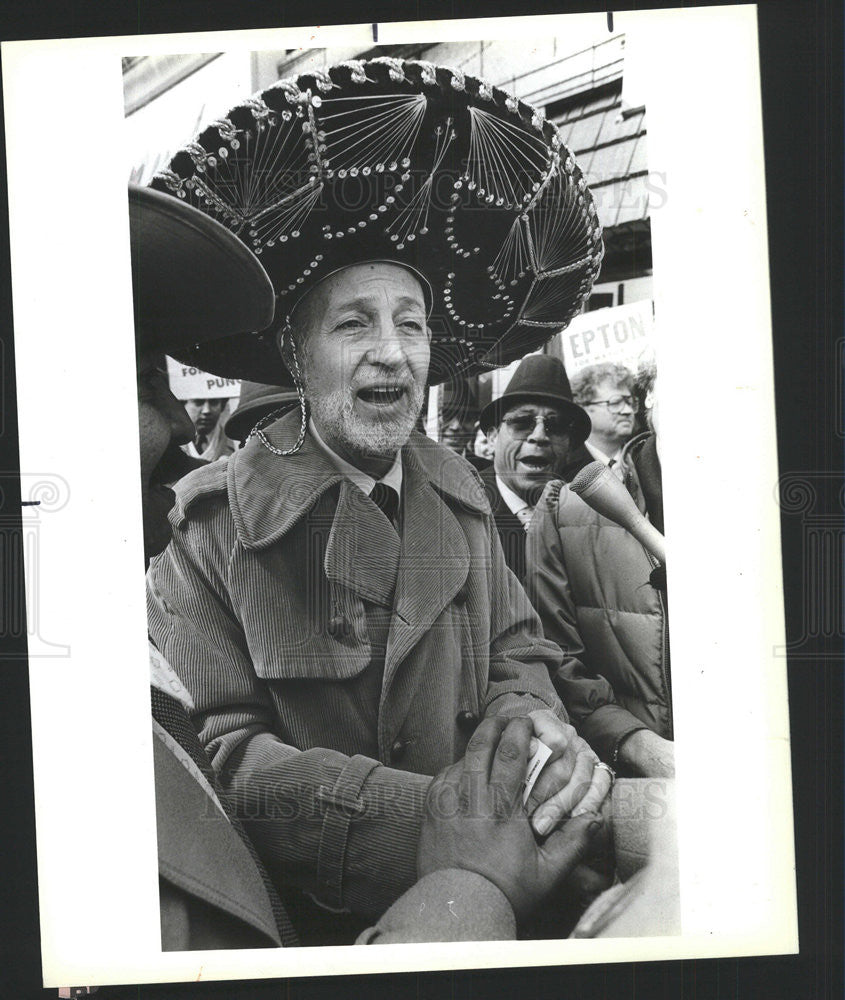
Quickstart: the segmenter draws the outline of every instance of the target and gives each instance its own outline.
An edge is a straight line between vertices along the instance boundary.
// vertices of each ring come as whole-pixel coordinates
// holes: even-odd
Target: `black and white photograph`
[[[44,580],[28,611],[44,985],[108,984],[791,953],[798,949],[759,88],[754,7],[725,10],[545,17],[101,39],[3,45],[21,464],[45,470],[31,488],[52,498],[31,526],[26,577]],[[86,228],[86,262],[67,262],[67,329],[90,332],[74,356],[54,324],[48,340],[76,423],[106,403],[115,419],[75,465],[52,438],[24,437],[46,349],[30,347],[44,239],[22,223],[40,178],[17,153],[37,132],[24,99],[48,59],[78,73],[72,85],[100,102],[79,112],[83,186],[51,223],[47,254],[63,254],[65,227]],[[687,109],[717,104],[732,152],[727,188],[702,186]],[[696,47],[709,37],[736,56],[734,75],[700,96]],[[50,815],[107,801],[95,837],[57,836]],[[57,755],[57,720],[71,710],[109,720]],[[77,595],[57,600],[49,561],[62,556],[86,570]],[[108,463],[109,499],[98,507],[80,483],[85,462]],[[754,455],[725,456],[725,429],[741,423],[755,439]],[[71,926],[56,901],[76,886],[97,887]],[[715,539],[711,513],[730,488],[734,511]],[[751,788],[726,780],[738,759],[755,761]],[[80,608],[96,586],[98,629],[87,628]],[[713,270],[723,271],[742,266],[746,285],[722,286]],[[82,373],[100,371],[96,400]],[[722,821],[741,807],[742,831]],[[77,548],[94,523],[97,545]],[[719,411],[689,401],[720,397]]]
[[[190,752],[173,716],[186,712],[199,738],[193,755],[213,774],[260,862],[254,903],[212,875],[235,865],[209,835],[205,797],[170,786],[187,775],[155,745],[163,949],[272,943],[330,944],[676,933],[680,931],[671,793],[674,759],[660,466],[652,418],[655,362],[646,335],[652,315],[645,109],[623,102],[624,34],[573,52],[557,37],[523,51],[506,43],[444,44],[249,54],[275,80],[205,125],[210,92],[193,78],[228,57],[126,59],[127,124],[148,137],[161,85],[180,77],[205,104],[180,110],[201,129],[130,194],[142,425],[171,427],[143,466],[154,728],[165,750]],[[276,926],[229,927],[264,900],[269,880]],[[162,95],[172,120],[179,82]],[[158,528],[174,486],[174,514]],[[229,399],[247,388],[228,418]],[[647,421],[634,427],[642,398]],[[499,812],[515,810],[511,831]]]

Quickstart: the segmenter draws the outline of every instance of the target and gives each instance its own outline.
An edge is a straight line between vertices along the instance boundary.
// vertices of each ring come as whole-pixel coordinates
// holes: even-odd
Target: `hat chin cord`
[[[275,455],[283,457],[297,453],[303,445],[307,428],[307,413],[304,384],[290,325],[290,319],[286,316],[282,334],[281,347],[283,355],[289,352],[291,360],[291,371],[298,397],[301,418],[299,435],[297,441],[291,448],[284,450],[276,448],[267,438],[262,429],[286,411],[286,407],[279,408],[266,415],[252,428],[246,440],[256,436],[264,447]]]

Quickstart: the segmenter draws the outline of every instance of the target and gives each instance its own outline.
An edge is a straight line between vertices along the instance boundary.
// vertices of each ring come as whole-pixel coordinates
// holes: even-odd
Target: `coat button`
[[[350,624],[343,616],[334,616],[328,620],[327,630],[330,636],[337,639],[344,637],[348,634],[350,628]]]
[[[470,711],[460,711],[456,717],[456,722],[460,730],[465,733],[469,733],[473,732],[478,724],[478,718],[476,714]]]
[[[393,744],[390,751],[390,756],[391,762],[397,762],[402,759],[405,755],[407,747],[407,743],[398,739]]]

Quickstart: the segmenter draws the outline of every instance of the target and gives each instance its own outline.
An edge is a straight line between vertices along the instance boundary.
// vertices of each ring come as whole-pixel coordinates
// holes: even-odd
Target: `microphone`
[[[570,489],[598,513],[629,531],[660,564],[665,565],[666,560],[664,536],[655,528],[639,510],[622,482],[600,462],[596,461],[583,468],[569,485]]]

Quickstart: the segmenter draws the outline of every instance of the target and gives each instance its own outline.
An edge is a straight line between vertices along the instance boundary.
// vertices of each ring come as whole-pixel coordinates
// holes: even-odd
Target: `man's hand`
[[[554,753],[543,769],[529,796],[527,808],[532,817],[532,824],[538,835],[544,836],[566,817],[574,817],[587,812],[597,812],[610,791],[612,783],[610,772],[605,768],[595,769],[598,757],[585,741],[579,737],[572,726],[564,723],[551,710],[537,710],[530,713],[535,736],[552,749]]]
[[[565,823],[540,846],[537,842],[520,798],[533,728],[530,719],[485,718],[471,738],[464,759],[444,770],[433,780],[427,796],[423,823],[418,846],[418,873],[420,877],[443,868],[459,868],[476,872],[495,884],[508,899],[518,920],[528,915],[583,858],[603,825],[602,817],[588,812]]]
[[[620,768],[627,775],[634,777],[675,777],[674,758],[674,744],[662,738],[651,730],[643,729],[634,732],[625,738],[619,748],[618,757]]]

